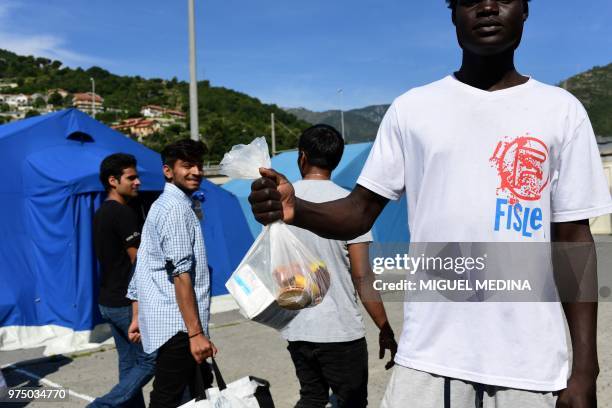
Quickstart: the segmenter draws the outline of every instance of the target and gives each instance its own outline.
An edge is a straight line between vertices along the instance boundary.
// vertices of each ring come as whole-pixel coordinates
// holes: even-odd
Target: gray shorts
[[[540,408],[554,408],[557,400],[557,392],[536,392],[479,384],[435,375],[405,367],[396,364],[382,400],[381,407],[386,408],[403,408],[407,407],[422,408],[515,408],[519,407]]]

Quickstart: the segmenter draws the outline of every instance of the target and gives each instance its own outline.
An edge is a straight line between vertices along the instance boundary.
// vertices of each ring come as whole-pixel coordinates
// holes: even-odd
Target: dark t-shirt
[[[131,305],[131,301],[126,298],[127,289],[132,275],[132,265],[127,251],[129,247],[137,248],[140,242],[140,227],[136,213],[129,207],[113,200],[108,200],[103,203],[94,216],[93,229],[95,251],[101,267],[100,289],[99,296],[99,304],[109,307],[119,307]]]

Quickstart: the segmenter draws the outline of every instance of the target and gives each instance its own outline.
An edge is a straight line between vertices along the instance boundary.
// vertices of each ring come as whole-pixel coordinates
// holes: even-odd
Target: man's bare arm
[[[386,370],[393,366],[393,359],[397,351],[397,344],[395,340],[393,331],[389,322],[384,305],[380,296],[379,292],[375,290],[373,286],[374,280],[374,275],[371,269],[369,261],[369,243],[355,243],[348,246],[352,280],[364,307],[373,321],[379,329],[379,359],[384,358],[385,350],[389,350],[391,355],[391,359],[385,366]]]
[[[138,317],[138,300],[132,302],[132,320],[128,328],[128,338],[131,342],[136,343],[141,341],[141,335],[139,330]],[[136,262],[137,252],[138,248],[134,247],[127,247],[126,251],[130,259],[131,264],[134,265]]]
[[[312,203],[296,198],[293,187],[284,176],[272,170],[262,168],[261,173],[264,177],[252,182],[252,191],[249,198],[255,218],[264,225],[280,220],[311,231],[325,238],[343,240],[350,240],[369,231],[387,203],[387,199],[361,186],[357,185],[347,197],[339,200],[323,203]]]
[[[134,265],[136,262],[138,248],[134,247],[128,247],[126,250],[128,255],[130,259],[131,264]]]
[[[572,371],[568,383],[568,387],[559,394],[558,406],[581,407],[596,407],[596,381],[599,371],[596,337],[597,333],[597,302],[564,302],[563,307],[569,328],[573,353]],[[552,224],[553,241],[559,243],[593,243],[593,238],[590,231],[588,220]],[[591,258],[588,253],[582,253],[578,255],[588,263]],[[588,245],[579,252],[594,251],[594,246]],[[585,264],[584,268],[596,268],[596,265]],[[586,277],[596,278],[596,275],[587,273]],[[593,284],[588,281],[587,285]]]
[[[178,306],[188,331],[191,353],[198,364],[200,364],[207,358],[216,354],[217,350],[213,343],[204,335],[200,319],[192,281],[189,273],[181,273],[173,278]]]
[[[132,319],[130,324],[128,328],[128,340],[134,343],[137,343],[141,341],[141,334],[139,329],[138,316],[138,301],[132,301]]]
[[[200,320],[191,277],[189,273],[181,273],[173,278],[174,282],[176,298],[182,316],[189,335],[191,335],[203,331]]]

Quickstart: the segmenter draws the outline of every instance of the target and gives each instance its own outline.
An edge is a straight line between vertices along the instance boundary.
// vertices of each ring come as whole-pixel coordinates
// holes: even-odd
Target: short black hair
[[[447,6],[454,11],[458,0],[446,0]],[[531,0],[523,0],[523,1],[526,13],[527,12],[529,11],[529,7],[528,2]]]
[[[306,154],[307,162],[311,165],[319,167],[327,170],[332,171],[337,167],[342,157],[344,149],[344,141],[340,133],[334,127],[324,124],[317,124],[305,130],[300,137],[298,146],[299,150]]]
[[[137,164],[136,158],[133,155],[124,153],[115,153],[104,158],[100,165],[100,180],[106,192],[109,191],[111,187],[108,181],[109,177],[112,176],[119,181],[122,175],[124,170],[131,167],[136,168]]]
[[[161,153],[162,163],[172,168],[177,160],[181,160],[192,163],[203,163],[203,157],[206,152],[205,145],[200,141],[195,141],[191,139],[181,139],[166,146]]]

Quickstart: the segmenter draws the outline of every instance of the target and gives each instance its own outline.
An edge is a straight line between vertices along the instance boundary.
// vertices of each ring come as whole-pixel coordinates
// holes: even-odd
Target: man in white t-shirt
[[[543,84],[516,72],[513,53],[520,43],[529,8],[527,0],[454,0],[448,2],[463,55],[461,69],[442,80],[408,91],[393,102],[382,122],[369,157],[353,191],[345,199],[316,204],[296,198],[292,186],[282,175],[267,169],[260,170],[263,177],[253,183],[250,199],[255,217],[264,224],[279,219],[331,239],[351,239],[369,230],[388,201],[406,194],[412,242],[593,242],[587,219],[612,212],[612,203],[590,121],[582,105],[565,90]],[[383,407],[555,407],[596,407],[596,379],[599,372],[596,343],[597,302],[452,303],[407,302],[395,369],[382,402]],[[564,328],[564,314],[568,324],[574,354],[570,371]],[[547,272],[548,264],[541,264],[542,272]]]
[[[368,357],[364,323],[357,302],[357,291],[367,312],[379,329],[379,357],[383,358],[386,348],[395,356],[397,345],[382,302],[378,293],[372,290],[373,273],[369,264],[369,244],[373,239],[370,231],[352,240],[331,240],[322,238],[306,230],[291,226],[292,232],[313,252],[326,262],[330,275],[330,287],[322,302],[315,307],[304,309],[282,330],[282,335],[288,342],[288,347],[300,385],[300,398],[296,406],[300,408],[323,408],[328,404],[330,387],[336,397],[339,407],[356,408],[367,406]],[[294,184],[296,197],[313,202],[326,202],[346,197],[350,193],[331,181],[331,174],[341,160],[344,149],[344,141],[336,129],[327,125],[315,125],[304,131],[299,140],[298,166],[303,179]],[[394,365],[392,361],[387,364],[387,369]]]

